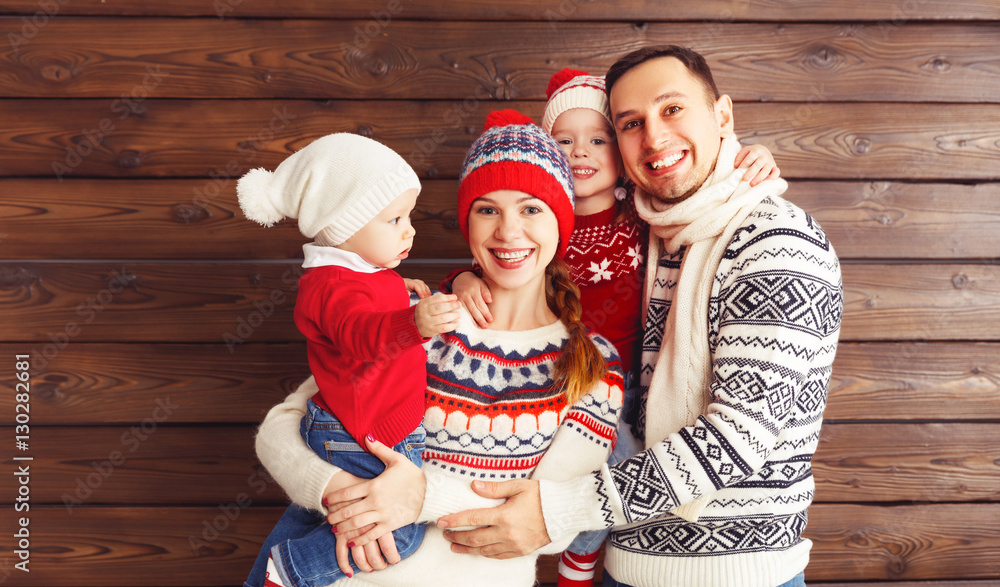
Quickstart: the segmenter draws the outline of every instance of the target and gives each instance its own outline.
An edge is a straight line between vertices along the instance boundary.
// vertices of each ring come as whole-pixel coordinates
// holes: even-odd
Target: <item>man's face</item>
[[[732,102],[727,95],[714,102],[704,86],[680,61],[672,57],[660,57],[645,62],[625,73],[613,86],[610,97],[611,112],[625,169],[630,178],[647,193],[665,203],[678,203],[692,194],[702,185],[714,168],[722,138],[733,134]]]

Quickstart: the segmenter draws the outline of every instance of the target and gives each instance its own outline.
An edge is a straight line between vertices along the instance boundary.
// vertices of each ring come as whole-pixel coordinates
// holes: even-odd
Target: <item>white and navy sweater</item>
[[[779,197],[766,198],[737,229],[715,274],[707,320],[712,363],[711,404],[698,420],[636,456],[610,468],[606,466],[592,476],[561,483],[541,482],[546,525],[552,539],[585,530],[613,526],[605,566],[617,580],[634,586],[709,587],[776,587],[806,568],[811,542],[802,536],[815,487],[810,462],[818,442],[843,310],[843,293],[838,259],[824,232],[808,214]],[[641,384],[648,387],[684,256],[683,249],[660,258],[644,331]],[[713,497],[696,524],[666,512],[705,493]],[[645,419],[658,417],[640,412],[634,421],[641,433]]]
[[[469,487],[473,480],[497,481],[526,478],[564,480],[587,474],[605,462],[614,443],[622,396],[622,369],[613,345],[597,334],[591,337],[608,364],[604,377],[572,406],[566,404],[561,387],[554,384],[555,366],[569,335],[562,322],[526,331],[481,330],[463,309],[458,328],[424,343],[428,354],[426,407],[423,423],[427,436],[423,467],[428,487],[419,521],[433,522],[443,515],[503,503],[478,497]],[[344,579],[336,585],[426,585],[529,586],[535,584],[535,555],[503,561],[453,553],[438,527],[429,524],[422,544],[413,555],[382,571],[358,574],[352,579]],[[313,385],[308,381],[282,404],[272,409],[258,432],[257,451],[261,461],[297,504],[322,512],[322,492],[336,468],[317,457],[300,439],[297,425]],[[547,547],[544,552],[558,552],[568,544],[571,537]]]

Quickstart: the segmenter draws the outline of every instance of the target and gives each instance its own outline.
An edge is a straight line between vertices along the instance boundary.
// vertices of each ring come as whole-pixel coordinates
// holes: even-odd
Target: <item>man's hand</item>
[[[500,483],[476,481],[472,485],[473,490],[482,497],[508,500],[504,504],[493,508],[469,510],[442,517],[438,522],[439,528],[480,527],[474,530],[456,531],[446,531],[444,535],[452,543],[452,552],[482,555],[487,558],[500,559],[513,558],[529,554],[551,542],[544,523],[538,482],[531,480],[517,480]]]

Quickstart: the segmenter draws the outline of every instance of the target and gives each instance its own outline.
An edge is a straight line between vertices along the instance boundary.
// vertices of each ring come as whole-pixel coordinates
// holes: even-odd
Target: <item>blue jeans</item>
[[[264,543],[244,587],[261,587],[264,581],[268,555],[272,557],[284,585],[299,587],[318,587],[328,585],[346,576],[338,567],[335,553],[336,537],[324,516],[293,504],[289,506]],[[304,440],[316,453],[327,461],[356,476],[367,479],[374,478],[384,470],[384,463],[357,444],[337,418],[309,400],[306,414],[302,419],[300,431]],[[415,552],[424,535],[425,524],[410,524],[392,532],[400,557],[405,558]],[[392,449],[406,456],[417,466],[421,466],[426,437],[424,429],[420,426]],[[351,567],[356,573],[359,569],[351,558]]]
[[[629,424],[625,420],[625,415],[629,413],[638,393],[638,386],[633,387],[631,373],[625,373],[625,388],[623,394],[623,403],[618,425],[618,436],[616,445],[607,462],[610,467],[617,464],[641,452],[645,449],[643,441],[634,437]],[[565,550],[580,555],[592,553],[600,549],[610,529],[597,530],[581,532]]]
[[[777,587],[806,587],[806,584],[804,580],[804,573],[800,573],[789,581]],[[603,587],[631,587],[628,585],[617,581],[605,570],[603,581]]]

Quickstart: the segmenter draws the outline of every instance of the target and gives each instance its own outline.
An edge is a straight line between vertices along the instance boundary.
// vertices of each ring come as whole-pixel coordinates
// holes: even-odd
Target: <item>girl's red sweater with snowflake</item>
[[[617,206],[595,214],[575,217],[575,224],[565,258],[571,269],[571,280],[580,287],[583,310],[582,320],[587,327],[609,339],[618,351],[625,372],[631,372],[638,359],[642,333],[641,307],[648,226],[639,219],[632,205],[627,205],[624,219],[616,224]]]

